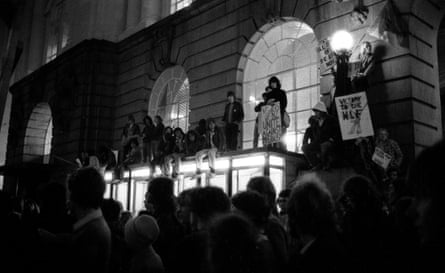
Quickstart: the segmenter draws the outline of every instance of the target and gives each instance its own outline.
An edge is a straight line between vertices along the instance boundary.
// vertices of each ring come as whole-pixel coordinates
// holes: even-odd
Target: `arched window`
[[[52,145],[53,127],[52,116],[50,106],[46,103],[40,103],[36,105],[36,106],[30,116],[27,127],[26,132],[24,146],[23,156],[23,160],[26,162],[32,161],[33,162],[41,162],[46,164],[49,163]]]
[[[243,65],[243,104],[246,116],[243,126],[243,148],[252,148],[254,126],[257,113],[254,112],[254,107],[262,98],[262,94],[268,84],[268,79],[273,76],[277,76],[281,81],[282,89],[286,91],[288,102],[287,110],[292,120],[286,134],[285,139],[288,151],[301,152],[302,141],[305,130],[308,126],[308,119],[312,114],[311,108],[319,101],[320,94],[319,89],[319,75],[318,54],[315,49],[318,43],[313,31],[307,24],[296,21],[283,21],[264,26],[259,33],[255,34],[244,51],[244,60],[240,60]],[[254,44],[253,49],[250,44]]]
[[[153,88],[148,109],[149,115],[153,117],[159,115],[163,118],[165,126],[178,127],[182,128],[186,132],[189,126],[189,110],[190,92],[189,81],[184,70],[181,66],[175,66],[164,71],[157,80]]]

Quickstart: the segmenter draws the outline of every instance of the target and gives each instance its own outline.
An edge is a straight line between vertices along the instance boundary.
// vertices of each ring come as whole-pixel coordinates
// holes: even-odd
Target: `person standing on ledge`
[[[287,128],[283,122],[283,118],[285,114],[287,105],[287,96],[285,91],[281,89],[281,85],[280,80],[276,77],[274,76],[269,79],[269,85],[272,89],[273,90],[267,93],[266,94],[266,104],[268,105],[272,105],[277,102],[281,103],[280,104],[280,109],[282,125],[282,135],[283,137],[286,132]],[[281,143],[272,144],[274,145],[278,144],[279,146],[276,148],[280,148],[284,150],[286,149],[285,145],[281,141]]]
[[[353,92],[358,92],[367,91],[369,85],[368,80],[368,76],[371,74],[375,67],[375,60],[374,55],[372,52],[372,46],[370,42],[366,41],[362,43],[360,55],[359,54],[360,62],[360,66],[357,74],[353,76],[352,81]]]
[[[123,150],[122,160],[126,159],[132,147],[131,146],[131,141],[134,139],[138,140],[140,133],[140,129],[138,125],[136,124],[134,116],[132,114],[128,115],[128,120],[123,130],[121,142]]]
[[[236,101],[235,93],[233,91],[229,91],[227,94],[228,103],[226,104],[223,120],[225,123],[225,130],[226,142],[227,150],[232,151],[237,150],[238,140],[239,126],[244,118],[244,114],[242,104]]]

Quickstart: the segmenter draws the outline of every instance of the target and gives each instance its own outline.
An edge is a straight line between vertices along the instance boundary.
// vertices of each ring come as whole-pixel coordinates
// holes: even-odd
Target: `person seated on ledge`
[[[198,134],[195,130],[191,130],[187,133],[186,138],[186,143],[185,141],[186,147],[186,156],[195,156],[198,151],[202,149],[203,144],[203,140],[205,140],[205,137],[201,140],[198,135]]]
[[[334,117],[328,114],[326,106],[323,102],[319,101],[313,108],[317,122],[316,125],[318,128],[318,141],[302,146],[303,151],[311,166],[314,166],[313,170],[326,170],[330,169],[333,159],[333,152],[334,148],[338,141],[339,136],[338,129],[338,124]],[[317,154],[319,154],[319,160],[317,160]]]
[[[222,150],[224,143],[224,139],[223,135],[213,119],[209,119],[207,123],[209,128],[207,129],[205,142],[202,150],[198,151],[196,155],[196,164],[197,168],[195,177],[201,175],[201,170],[202,162],[204,157],[208,156],[209,166],[210,172],[210,176],[213,177],[215,176],[215,166],[216,154],[218,150]]]
[[[138,125],[136,124],[134,116],[130,114],[129,116],[128,114],[128,120],[123,130],[121,138],[121,142],[123,155],[123,160],[125,160],[130,152],[131,148],[131,141],[134,139],[138,140],[140,133],[140,129]]]
[[[164,160],[163,169],[163,174],[167,176],[169,176],[170,171],[172,164],[173,160],[175,162],[173,166],[173,171],[171,177],[173,178],[177,178],[179,171],[181,163],[181,158],[184,157],[186,151],[185,136],[185,135],[181,128],[180,129],[179,127],[174,129],[174,141],[173,152],[165,156]]]
[[[131,141],[130,139],[130,144],[131,148],[126,158],[123,163],[123,165],[128,165],[140,163],[142,159],[142,155],[141,152],[137,139],[132,139]]]
[[[156,153],[156,156],[152,163],[152,168],[154,172],[155,166],[160,166],[161,170],[162,171],[164,163],[166,156],[172,154],[175,142],[175,141],[173,133],[173,129],[169,126],[168,126],[164,128],[163,134]]]

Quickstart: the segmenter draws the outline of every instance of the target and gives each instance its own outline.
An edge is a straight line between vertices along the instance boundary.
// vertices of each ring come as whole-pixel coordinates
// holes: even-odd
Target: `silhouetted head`
[[[274,76],[269,79],[269,86],[273,89],[281,89],[281,85],[280,80],[276,77]]]
[[[105,190],[105,183],[103,178],[101,174],[94,168],[90,167],[82,168],[75,171],[70,175],[68,179],[69,199],[70,203],[82,209],[98,209],[101,204]]]
[[[147,210],[154,209],[154,215],[158,215],[164,213],[174,213],[176,209],[173,188],[175,183],[170,178],[164,177],[157,177],[150,181],[148,186],[148,190],[145,196],[145,206]]]
[[[289,227],[292,235],[298,237],[305,235],[309,235],[316,236],[330,232],[335,231],[335,223],[334,204],[330,193],[326,187],[326,185],[321,182],[318,177],[313,174],[309,174],[299,178],[296,182],[294,187],[292,190],[288,203],[288,211]]]
[[[143,121],[146,126],[153,126],[153,121],[151,117],[147,115],[147,116],[144,117]]]
[[[229,103],[233,103],[235,100],[236,99],[235,94],[233,91],[229,91],[227,94],[227,98]]]
[[[190,197],[191,205],[190,207],[194,224],[196,223],[197,227],[202,229],[216,216],[221,214],[228,213],[230,209],[230,201],[228,197],[223,190],[217,187],[210,186],[202,188],[198,188],[191,193]]]
[[[254,225],[259,228],[264,228],[268,220],[269,216],[269,210],[266,199],[259,193],[255,191],[244,191],[238,193],[232,197],[232,204],[235,209],[235,212],[240,212],[244,216],[251,220]]]
[[[267,202],[267,205],[269,209],[269,213],[272,213],[275,208],[276,196],[276,191],[274,186],[272,182],[269,177],[263,176],[257,176],[259,177],[254,177],[250,179],[247,185],[247,189],[250,190],[255,191],[263,195]]]
[[[257,256],[258,251],[256,247],[257,234],[251,223],[240,215],[230,214],[218,218],[210,227],[209,231],[210,239],[210,263],[213,268],[212,272],[219,273],[229,273],[261,272],[256,268],[262,263],[258,263]]]

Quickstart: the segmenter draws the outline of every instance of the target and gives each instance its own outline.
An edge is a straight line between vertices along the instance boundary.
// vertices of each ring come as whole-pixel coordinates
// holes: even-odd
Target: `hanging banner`
[[[374,134],[371,117],[365,92],[361,92],[335,98],[336,106],[343,140],[348,140],[355,139],[360,137],[364,137],[373,136]]]
[[[386,170],[388,168],[390,161],[391,163],[392,157],[387,153],[386,153],[381,149],[377,147],[376,146],[375,151],[372,157],[372,161],[374,162],[381,167]]]
[[[321,40],[318,47],[317,48],[320,58],[320,63],[322,71],[325,71],[330,69],[334,67],[336,63],[335,55],[330,46],[330,42],[326,39],[322,39],[324,40]]]
[[[266,105],[261,108],[261,113],[259,123],[259,127],[261,127],[259,131],[262,132],[263,146],[264,146],[281,141],[282,131],[281,126],[281,122],[280,103],[278,102],[271,105]]]

